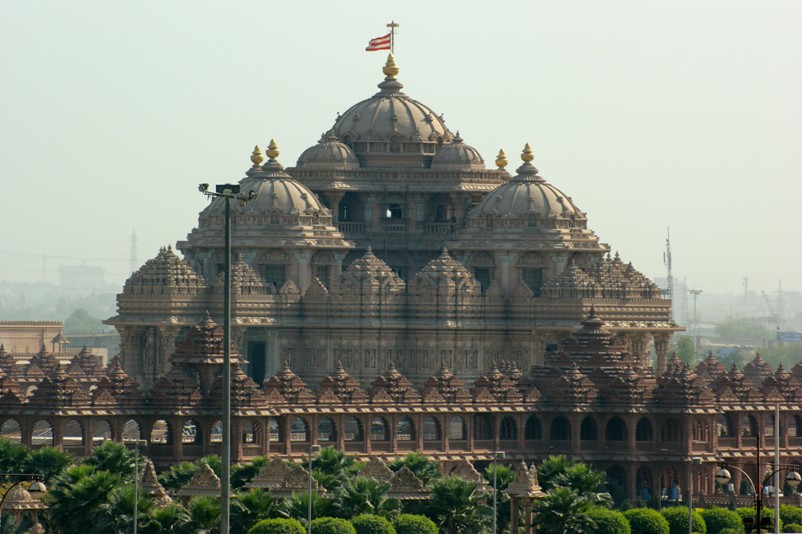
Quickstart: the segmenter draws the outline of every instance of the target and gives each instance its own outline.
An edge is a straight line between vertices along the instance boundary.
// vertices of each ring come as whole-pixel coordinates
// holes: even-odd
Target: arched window
[[[648,418],[644,417],[639,420],[636,427],[636,441],[641,442],[648,442],[653,441],[654,437],[652,423]]]
[[[346,442],[356,442],[363,441],[364,437],[363,438],[362,426],[360,422],[357,418],[351,416],[346,419],[344,429],[344,438]]]
[[[433,441],[440,440],[441,438],[440,424],[435,418],[431,417],[426,417],[423,422],[422,432],[424,441]]]
[[[527,420],[525,426],[525,440],[538,440],[542,439],[542,426],[540,421],[538,417],[532,414]]]
[[[152,428],[150,439],[151,443],[168,445],[171,444],[173,439],[172,430],[169,424],[166,420],[160,419],[155,422]]]
[[[571,425],[567,418],[563,416],[558,416],[552,420],[550,431],[550,439],[563,441],[566,440],[570,440],[571,436]]]
[[[461,441],[467,439],[467,435],[465,422],[463,418],[459,416],[452,416],[449,420],[449,440]]]
[[[290,426],[290,442],[309,442],[308,426],[305,420],[300,417],[296,417],[292,422]]]
[[[500,440],[517,440],[518,434],[517,429],[517,425],[514,419],[510,416],[506,416],[501,419],[500,425]]]
[[[337,437],[335,425],[331,418],[327,417],[324,417],[318,421],[317,432],[317,441],[320,443],[336,443]]]
[[[278,442],[282,440],[280,424],[277,418],[272,417],[268,419],[268,441],[274,442]]]
[[[64,427],[63,438],[63,442],[65,447],[76,446],[80,446],[84,445],[83,426],[78,421],[73,419],[68,421]]]
[[[380,441],[385,442],[390,440],[389,427],[385,419],[381,417],[374,417],[371,422],[371,427],[370,431],[371,441]]]
[[[608,441],[627,441],[627,430],[625,422],[619,417],[613,417],[608,421],[605,434],[605,439]]]
[[[17,444],[21,444],[22,441],[21,436],[21,428],[19,424],[15,419],[9,419],[4,422],[0,428],[0,435],[5,439]]]
[[[474,414],[474,440],[493,440],[492,420],[488,414]]]
[[[674,418],[670,418],[664,422],[661,428],[660,437],[661,441],[668,442],[678,442],[682,440],[682,428],[678,420]]]
[[[598,439],[598,432],[597,425],[595,421],[592,417],[587,417],[582,420],[580,428],[580,440],[585,441],[594,441]]]
[[[748,438],[757,437],[758,433],[758,429],[757,422],[754,416],[748,414],[744,414],[741,419],[741,435]]]
[[[212,425],[210,437],[210,441],[213,443],[222,443],[222,422],[219,420]]]
[[[732,420],[731,415],[727,414],[720,414],[715,416],[715,420],[716,430],[718,437],[735,437],[735,433],[733,429]]]
[[[100,444],[104,441],[112,440],[113,436],[112,427],[110,423],[106,420],[101,420],[93,422],[92,431],[93,435],[92,438],[94,444]]]
[[[185,444],[197,445],[202,443],[201,438],[201,429],[197,422],[193,420],[190,420],[185,422],[182,428],[181,442]]]
[[[413,421],[409,417],[403,416],[398,422],[396,430],[396,439],[399,441],[414,441],[416,437],[415,434],[415,429]]]

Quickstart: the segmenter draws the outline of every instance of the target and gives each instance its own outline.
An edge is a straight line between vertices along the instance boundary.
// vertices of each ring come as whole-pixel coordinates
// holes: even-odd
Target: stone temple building
[[[431,109],[405,94],[391,55],[377,93],[349,108],[292,167],[282,167],[276,145],[252,151],[251,165],[239,183],[242,192],[255,191],[256,199],[232,207],[232,315],[232,456],[239,461],[259,455],[301,459],[313,445],[331,446],[363,458],[386,458],[418,450],[448,466],[489,460],[494,451],[506,451],[506,462],[536,461],[561,452],[602,469],[634,501],[646,488],[669,489],[675,481],[713,495],[715,466],[724,460],[755,475],[751,450],[779,445],[783,461],[797,463],[802,452],[802,366],[774,370],[759,356],[743,368],[726,368],[712,355],[693,368],[667,355],[668,339],[679,327],[671,320],[671,305],[656,285],[614,253],[588,227],[588,215],[534,167],[531,147],[524,146],[520,164],[512,172],[502,151],[491,166]],[[200,213],[197,226],[175,248],[165,247],[129,278],[118,298],[119,314],[108,320],[121,334],[121,352],[106,368],[87,350],[63,365],[46,349],[23,358],[0,349],[0,435],[34,447],[51,444],[82,455],[104,440],[147,439],[146,453],[158,467],[221,451],[221,408],[224,204],[216,198]],[[774,408],[781,404],[780,433],[774,432]],[[737,490],[743,490],[740,473],[733,470]]]

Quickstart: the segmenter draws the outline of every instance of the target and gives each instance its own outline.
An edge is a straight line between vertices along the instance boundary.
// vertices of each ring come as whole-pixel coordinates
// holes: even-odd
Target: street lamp
[[[44,478],[42,474],[18,473],[2,473],[0,476],[9,477],[15,477],[20,478],[9,487],[0,500],[0,530],[2,527],[2,517],[3,505],[8,495],[12,493],[12,490],[23,482],[30,480],[34,480],[29,487],[30,492],[38,494],[42,494],[46,492],[46,487],[43,481]]]
[[[307,522],[307,534],[311,534],[312,508],[313,480],[312,473],[312,464],[313,454],[319,453],[321,449],[320,445],[312,445],[309,447],[308,466],[308,499]]]
[[[785,466],[780,466],[775,470],[768,468],[764,476],[762,486],[776,474],[782,471],[787,471],[785,478],[785,483],[794,488],[798,487],[802,481],[802,476],[795,470],[796,466],[790,465]],[[742,469],[736,466],[728,466],[742,473],[747,479],[755,495],[756,521],[756,533],[761,534],[761,522],[762,500],[760,488],[755,486],[754,482],[748,474]],[[715,478],[716,482],[722,485],[728,484],[732,478],[729,470],[725,467],[721,467],[715,474]],[[759,472],[759,459],[758,457],[757,471]]]
[[[693,532],[692,526],[693,500],[693,472],[692,465],[701,465],[703,459],[699,458],[688,458],[688,515],[688,534],[692,534]]]
[[[694,344],[694,348],[695,352],[698,352],[698,331],[697,308],[697,297],[704,291],[696,289],[691,289],[687,290],[693,295],[693,326]]]
[[[198,186],[199,191],[208,197],[223,198],[225,207],[224,272],[224,312],[223,367],[222,418],[222,429],[223,437],[221,451],[221,523],[220,534],[229,534],[230,516],[230,479],[231,457],[231,367],[230,356],[231,334],[231,213],[230,200],[235,199],[242,205],[256,197],[256,192],[252,191],[247,195],[240,194],[240,185],[228,184],[217,185],[215,192],[209,192],[209,184],[203,183]]]
[[[134,485],[134,498],[133,521],[133,533],[137,534],[138,530],[138,504],[139,482],[139,469],[138,465],[139,455],[139,447],[148,445],[146,440],[136,439],[128,442],[134,444],[135,456]]]
[[[492,462],[493,469],[493,512],[492,533],[497,534],[497,459],[501,459],[505,458],[505,451],[493,451],[493,464]]]

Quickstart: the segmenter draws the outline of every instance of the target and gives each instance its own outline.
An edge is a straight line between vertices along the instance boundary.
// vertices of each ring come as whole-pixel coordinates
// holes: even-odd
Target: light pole
[[[15,487],[26,481],[31,480],[35,481],[29,486],[29,490],[35,493],[42,493],[46,492],[46,488],[43,482],[43,475],[35,473],[2,473],[0,476],[9,477],[16,477],[20,478],[9,487],[0,500],[0,529],[2,526],[2,517],[3,505],[7,497]]]
[[[492,462],[493,469],[493,510],[492,533],[497,534],[497,459],[501,458],[502,460],[505,456],[505,451],[493,451],[493,464]]]
[[[689,514],[688,519],[688,534],[693,534],[692,524],[693,502],[693,472],[692,465],[701,465],[703,459],[699,458],[689,458],[688,461],[688,511]]]
[[[311,534],[312,508],[313,481],[312,472],[312,464],[313,454],[319,453],[321,449],[320,445],[312,445],[309,447],[308,464],[308,498],[307,521],[307,534]]]
[[[256,197],[256,193],[252,191],[246,196],[240,194],[240,185],[228,184],[217,185],[215,193],[209,191],[209,184],[199,184],[199,191],[209,197],[223,198],[225,207],[224,272],[224,312],[223,365],[222,418],[221,477],[221,523],[220,534],[229,534],[230,518],[230,478],[231,456],[231,360],[230,356],[231,334],[231,210],[230,203],[233,198],[242,204]]]
[[[692,294],[693,298],[693,324],[694,346],[695,352],[698,352],[698,330],[697,307],[697,297],[704,291],[696,289],[689,289],[688,291]]]
[[[769,468],[764,476],[762,486],[757,488],[750,476],[742,469],[736,466],[731,465],[729,468],[738,470],[746,477],[750,484],[755,495],[755,507],[756,511],[755,530],[756,534],[761,534],[761,518],[762,504],[761,489],[763,485],[775,475],[782,471],[788,471],[784,482],[793,488],[797,488],[802,481],[802,476],[795,470],[796,466],[791,465],[787,466],[781,466],[776,471]],[[732,478],[730,472],[726,467],[722,467],[716,472],[715,479],[717,483],[724,485],[728,484]],[[759,473],[760,465],[758,456],[756,473]]]
[[[137,439],[130,441],[134,444],[135,456],[134,486],[133,534],[137,534],[138,530],[138,505],[139,483],[139,470],[138,466],[139,454],[139,447],[148,445],[146,440]]]

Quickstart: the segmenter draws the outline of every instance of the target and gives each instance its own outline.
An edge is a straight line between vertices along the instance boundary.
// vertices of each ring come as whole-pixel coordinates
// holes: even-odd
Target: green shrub
[[[739,507],[734,511],[742,518],[755,518],[755,507]],[[768,518],[773,522],[774,514],[774,510],[767,507],[761,508],[761,516],[764,520]],[[780,521],[780,530],[782,530],[783,521],[781,516]],[[765,526],[762,530],[766,530]]]
[[[780,505],[780,517],[782,524],[787,524],[791,523],[796,524],[802,524],[802,508],[795,506],[782,504],[784,505]]]
[[[630,524],[622,512],[603,508],[594,508],[587,514],[595,521],[596,527],[591,531],[595,534],[631,534]]]
[[[625,511],[624,515],[627,519],[631,528],[631,534],[670,534],[670,529],[668,521],[658,512],[654,510],[645,508],[635,508]]]
[[[729,527],[721,530],[719,534],[743,534],[744,531],[742,527],[737,528],[729,528]]]
[[[292,519],[275,518],[277,519],[265,519],[255,524],[248,532],[248,534],[305,534],[306,531],[299,521]]]
[[[707,527],[707,534],[722,534],[723,529],[734,529],[738,531],[742,529],[742,524],[741,517],[736,513],[730,510],[723,508],[711,508],[700,511]]]
[[[368,515],[361,515],[351,519],[351,523],[354,527],[357,534],[397,534],[392,524],[386,519],[380,516]]]
[[[438,530],[436,525],[432,520],[425,516],[409,514],[402,514],[393,521],[393,525],[396,530],[396,534],[438,534]]]
[[[688,530],[688,508],[680,506],[675,506],[664,508],[661,512],[668,522],[670,530],[670,534],[687,534]],[[699,512],[694,511],[692,515],[692,531],[701,534],[706,534],[707,531],[705,522],[702,516]]]
[[[783,527],[782,532],[787,533],[802,533],[802,524],[790,523],[788,523]]]
[[[354,526],[345,519],[329,517],[323,517],[312,520],[311,529],[312,534],[357,534]]]

